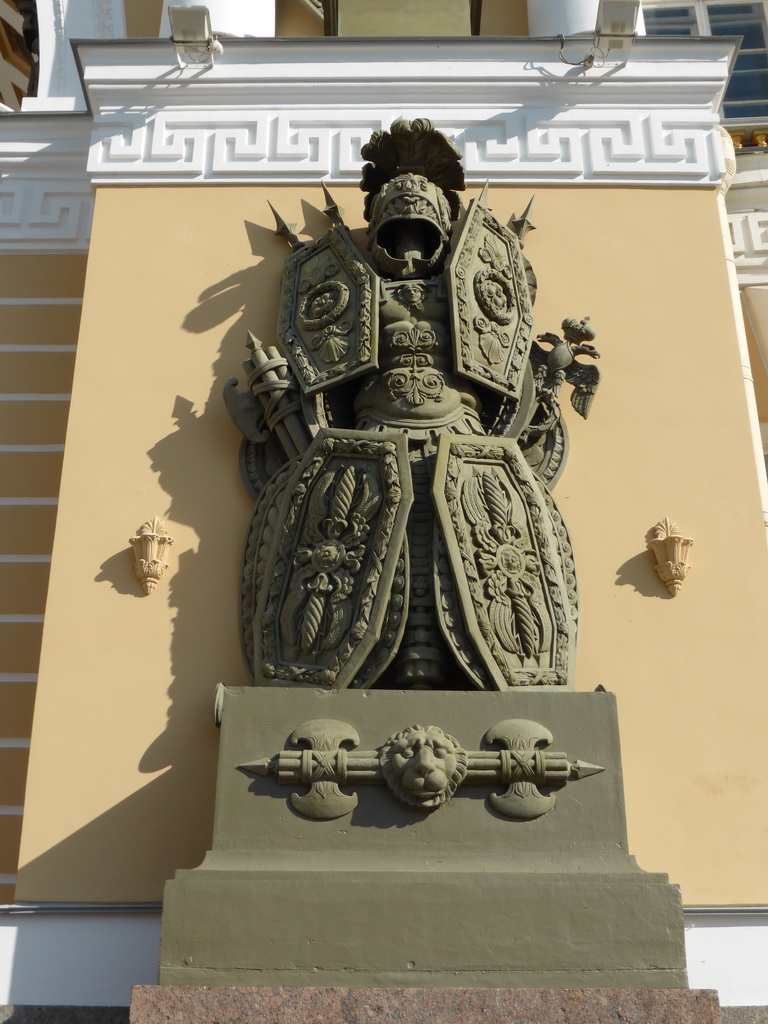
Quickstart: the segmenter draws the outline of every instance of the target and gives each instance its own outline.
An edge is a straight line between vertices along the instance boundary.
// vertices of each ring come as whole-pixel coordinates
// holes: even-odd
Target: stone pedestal
[[[640,871],[627,849],[615,703],[611,694],[546,692],[474,693],[424,692],[244,688],[225,690],[213,849],[198,869],[179,871],[165,891],[159,979],[163,985],[343,986],[354,988],[512,988],[674,988],[685,986],[682,915],[678,892],[663,875]],[[289,797],[308,787],[245,774],[237,767],[287,748],[292,733],[310,719],[333,719],[357,730],[360,750],[373,750],[409,725],[438,726],[469,750],[483,750],[483,736],[495,723],[514,718],[540,723],[555,736],[549,748],[605,768],[602,773],[570,782],[559,792],[555,807],[533,821],[510,820],[491,806],[488,794],[504,792],[504,785],[462,785],[449,801],[431,813],[405,806],[383,783],[340,788],[359,797],[354,810],[333,820],[311,820],[298,814]]]
[[[372,1024],[514,1024],[696,1024],[721,1024],[721,1012],[715,991],[668,990],[543,989],[434,989],[208,988],[171,986],[134,988],[129,1024],[212,1024],[221,1020],[229,1024]]]

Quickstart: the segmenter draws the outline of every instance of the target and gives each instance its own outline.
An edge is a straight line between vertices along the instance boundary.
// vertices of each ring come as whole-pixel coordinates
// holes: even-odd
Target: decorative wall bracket
[[[168,548],[175,542],[168,533],[166,524],[156,516],[139,526],[135,537],[129,538],[133,549],[135,573],[145,593],[150,595],[168,567],[168,563],[164,559]]]
[[[250,775],[275,776],[281,785],[309,785],[308,794],[290,794],[291,805],[303,816],[320,820],[334,819],[351,812],[358,804],[358,794],[343,794],[339,787],[385,783],[399,800],[418,810],[431,811],[447,802],[461,785],[506,786],[504,793],[490,795],[490,804],[498,814],[516,820],[533,820],[555,806],[557,790],[574,781],[602,772],[605,768],[581,760],[570,761],[565,753],[545,750],[554,740],[549,730],[535,722],[520,719],[500,721],[486,732],[484,742],[500,746],[498,750],[465,750],[456,739],[435,726],[412,725],[389,737],[378,750],[357,751],[359,737],[353,726],[334,720],[320,719],[307,722],[291,733],[290,744],[304,749],[282,750],[273,756],[239,764],[238,769]]]
[[[677,526],[666,517],[653,527],[647,545],[654,555],[656,562],[656,571],[672,597],[677,595],[689,570],[690,566],[687,560],[693,539],[681,535]]]

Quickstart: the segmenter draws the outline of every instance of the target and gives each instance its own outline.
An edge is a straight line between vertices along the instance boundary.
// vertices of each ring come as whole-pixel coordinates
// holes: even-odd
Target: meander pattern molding
[[[387,62],[375,46],[339,40],[230,41],[228,54],[212,68],[189,75],[174,66],[166,42],[86,42],[77,44],[89,112],[0,117],[0,251],[87,251],[92,211],[92,183],[278,183],[358,180],[361,147],[372,134],[399,117],[428,116],[462,151],[468,180],[501,183],[643,184],[710,187],[721,179],[723,165],[715,108],[728,73],[729,42],[687,41],[684,51],[672,41],[641,40],[627,63],[590,71],[575,82],[544,40],[525,40],[525,44],[487,38],[472,43],[393,41]],[[100,14],[107,0],[98,0],[95,30],[108,34],[112,29]]]
[[[316,182],[319,177],[355,181],[360,172],[360,149],[373,131],[387,128],[401,109],[347,112],[341,111],[223,111],[179,110],[106,115],[95,130],[87,168],[94,181],[146,180]],[[708,112],[674,111],[561,110],[527,107],[514,110],[484,109],[454,115],[431,111],[434,124],[463,151],[466,177],[497,182],[595,182],[618,183],[649,182],[689,184],[718,182],[721,173],[719,156],[713,147],[712,132],[715,118]]]

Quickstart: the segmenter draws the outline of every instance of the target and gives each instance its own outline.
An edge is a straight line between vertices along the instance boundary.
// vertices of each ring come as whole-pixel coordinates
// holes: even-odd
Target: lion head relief
[[[390,737],[380,750],[380,764],[386,783],[399,799],[411,806],[426,810],[434,809],[450,799],[467,773],[467,754],[456,739],[434,726],[413,725]]]

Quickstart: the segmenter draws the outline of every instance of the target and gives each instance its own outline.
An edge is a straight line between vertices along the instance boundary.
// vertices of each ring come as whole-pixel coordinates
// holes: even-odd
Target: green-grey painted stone
[[[240,688],[225,690],[213,849],[200,868],[180,872],[166,887],[161,954],[161,983],[276,985],[680,987],[686,985],[680,896],[664,875],[642,872],[627,851],[615,701],[607,693],[444,693],[389,691],[340,691]],[[412,724],[435,725],[456,737],[466,748],[479,749],[489,727],[511,717],[534,720],[554,733],[553,748],[606,769],[600,774],[566,784],[553,811],[531,822],[509,821],[488,808],[489,787],[461,787],[447,804],[428,814],[400,804],[384,784],[357,787],[358,804],[349,815],[330,821],[307,821],[290,806],[289,794],[306,788],[279,785],[274,777],[250,778],[236,766],[284,749],[293,730],[312,717],[349,723],[360,735],[360,749],[375,749],[394,733]]]

